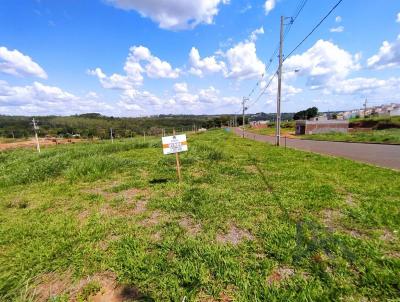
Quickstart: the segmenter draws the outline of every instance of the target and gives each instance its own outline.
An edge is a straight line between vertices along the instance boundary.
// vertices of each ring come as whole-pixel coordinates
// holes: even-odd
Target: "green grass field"
[[[255,128],[247,127],[246,130],[252,133],[260,134],[263,135],[274,136],[276,135],[276,131],[275,126],[270,126],[266,128]],[[293,128],[281,128],[281,135],[283,136],[287,135],[286,136],[294,135],[295,131],[295,129]]]
[[[327,156],[276,147],[249,140],[219,130],[191,136],[189,140],[189,152],[181,155],[183,182],[180,186],[176,180],[175,156],[163,156],[158,138],[145,142],[137,140],[68,145],[45,148],[40,155],[30,150],[16,150],[0,153],[0,301],[95,301],[100,295],[116,298],[105,301],[196,301],[400,301],[400,172]]]
[[[334,133],[318,134],[306,135],[300,137],[303,139],[322,140],[335,141],[358,142],[382,143],[391,144],[400,144],[400,129],[393,128],[395,129],[377,130],[373,130],[369,132],[365,132],[341,133]]]

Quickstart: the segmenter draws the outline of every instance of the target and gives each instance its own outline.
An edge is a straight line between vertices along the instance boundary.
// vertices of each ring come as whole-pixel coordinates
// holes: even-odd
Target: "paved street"
[[[286,141],[287,147],[291,147],[297,149],[335,156],[343,157],[384,167],[400,170],[400,145],[367,144],[363,143],[330,142],[328,141],[315,141],[311,140],[291,139],[287,138]],[[275,138],[271,136],[261,135],[248,132],[245,132],[245,137],[259,141],[275,143]],[[239,135],[242,135],[242,131],[238,128],[233,128],[234,132]],[[284,136],[281,140],[281,145],[284,146],[285,142]]]

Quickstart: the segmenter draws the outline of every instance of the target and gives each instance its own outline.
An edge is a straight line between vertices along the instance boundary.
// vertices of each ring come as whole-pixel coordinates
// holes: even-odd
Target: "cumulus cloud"
[[[17,114],[21,115],[32,114],[71,114],[97,111],[106,112],[112,109],[110,106],[100,101],[91,92],[84,97],[79,97],[58,87],[45,85],[39,82],[34,82],[33,84],[25,86],[12,86],[4,81],[0,81],[0,110],[7,114]]]
[[[367,62],[368,67],[376,69],[382,69],[392,67],[400,67],[400,34],[395,41],[391,43],[385,40],[379,50],[379,52],[368,59]]]
[[[335,18],[335,22],[340,23],[342,21],[342,17],[341,16],[338,16]]]
[[[399,23],[400,23],[400,11],[397,15],[397,17],[396,22]]]
[[[176,68],[174,70],[168,62],[160,60],[159,58],[152,55],[149,49],[143,46],[134,46],[130,48],[130,52],[125,65],[125,71],[129,74],[131,64],[135,72],[137,69],[135,66],[141,62],[146,62],[145,69],[147,75],[151,78],[175,78],[179,77],[180,70]]]
[[[276,0],[267,0],[264,5],[265,14],[267,15],[275,8],[276,4]]]
[[[188,90],[187,83],[183,82],[179,83],[175,83],[173,87],[174,91],[177,93],[183,93],[188,92]]]
[[[29,56],[25,55],[17,50],[9,50],[5,47],[0,47],[0,72],[16,76],[34,76],[45,79],[47,78],[47,74],[40,65],[33,61]]]
[[[225,52],[219,49],[216,53],[218,59],[214,56],[206,57],[202,59],[197,48],[193,47],[192,48],[189,54],[189,62],[190,66],[189,73],[202,77],[207,74],[221,72],[227,78],[238,80],[242,80],[257,77],[261,75],[264,72],[265,66],[257,56],[255,43],[257,39],[258,35],[264,34],[264,29],[261,25],[261,27],[252,31],[247,39],[242,42],[240,42],[230,48]]]
[[[257,40],[258,36],[259,35],[264,34],[264,29],[262,25],[261,27],[255,30],[250,34],[250,39],[249,37],[250,41],[256,42],[255,41]]]
[[[230,0],[195,0],[191,1],[183,0],[176,0],[172,1],[168,0],[105,0],[110,4],[118,8],[126,10],[134,10],[139,12],[144,17],[148,17],[159,25],[160,28],[177,30],[182,29],[190,29],[195,27],[200,24],[212,24],[214,18],[218,13],[220,4],[228,4]]]
[[[340,33],[344,31],[344,26],[340,26],[332,28],[331,27],[330,32],[336,33]]]
[[[125,75],[115,73],[110,76],[108,76],[103,72],[101,68],[96,68],[92,70],[88,70],[88,74],[96,76],[99,80],[102,86],[107,89],[119,89],[123,90],[132,89],[143,84],[143,76],[144,72],[149,78],[169,78],[173,79],[178,78],[181,71],[177,68],[172,68],[171,64],[152,55],[149,49],[143,46],[132,46],[130,50],[124,66]]]
[[[199,89],[195,91],[191,91],[186,83],[177,83],[173,86],[175,93],[168,101],[168,110],[174,110],[174,112],[191,113],[209,113],[224,112],[230,106],[240,104],[240,98],[233,96],[222,96],[220,90],[212,86],[205,88]]]
[[[340,48],[331,42],[323,40],[319,40],[309,49],[302,54],[295,55],[286,60],[284,64],[287,69],[299,69],[299,72],[295,75],[307,77],[307,85],[314,89],[321,88],[330,83],[347,77],[351,71],[358,70],[360,67],[359,62],[359,54],[354,55]]]
[[[350,95],[357,94],[367,94],[365,95],[378,94],[385,95],[387,98],[387,95],[393,96],[393,93],[397,93],[398,88],[400,84],[400,78],[395,78],[393,77],[385,80],[383,79],[374,78],[356,77],[358,78],[345,79],[337,81],[335,85],[331,85],[329,88],[330,93],[341,94],[346,94]]]
[[[189,56],[190,69],[189,72],[193,74],[201,77],[207,74],[220,72],[224,72],[226,70],[226,66],[224,62],[216,60],[215,56],[211,56],[201,59],[198,49],[192,46]]]
[[[265,68],[264,64],[257,56],[256,51],[256,47],[255,43],[251,41],[241,42],[236,45],[228,50],[225,54],[228,64],[229,71],[227,72],[226,77],[240,80],[252,78],[260,76],[264,72]]]

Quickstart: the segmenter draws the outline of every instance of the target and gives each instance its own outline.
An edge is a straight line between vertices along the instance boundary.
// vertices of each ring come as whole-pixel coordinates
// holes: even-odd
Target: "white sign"
[[[181,134],[183,135],[176,135],[172,136],[162,137],[163,152],[166,156],[166,154],[170,154],[188,151],[188,147],[186,138],[186,134]]]

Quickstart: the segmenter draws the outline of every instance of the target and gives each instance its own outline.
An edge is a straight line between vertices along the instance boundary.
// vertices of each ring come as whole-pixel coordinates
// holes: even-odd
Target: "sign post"
[[[165,156],[166,155],[175,153],[176,159],[176,167],[179,181],[180,183],[182,179],[181,176],[181,170],[180,166],[179,153],[188,151],[188,147],[187,143],[186,136],[185,134],[177,135],[176,136],[175,129],[173,131],[173,136],[162,137],[163,152]]]

